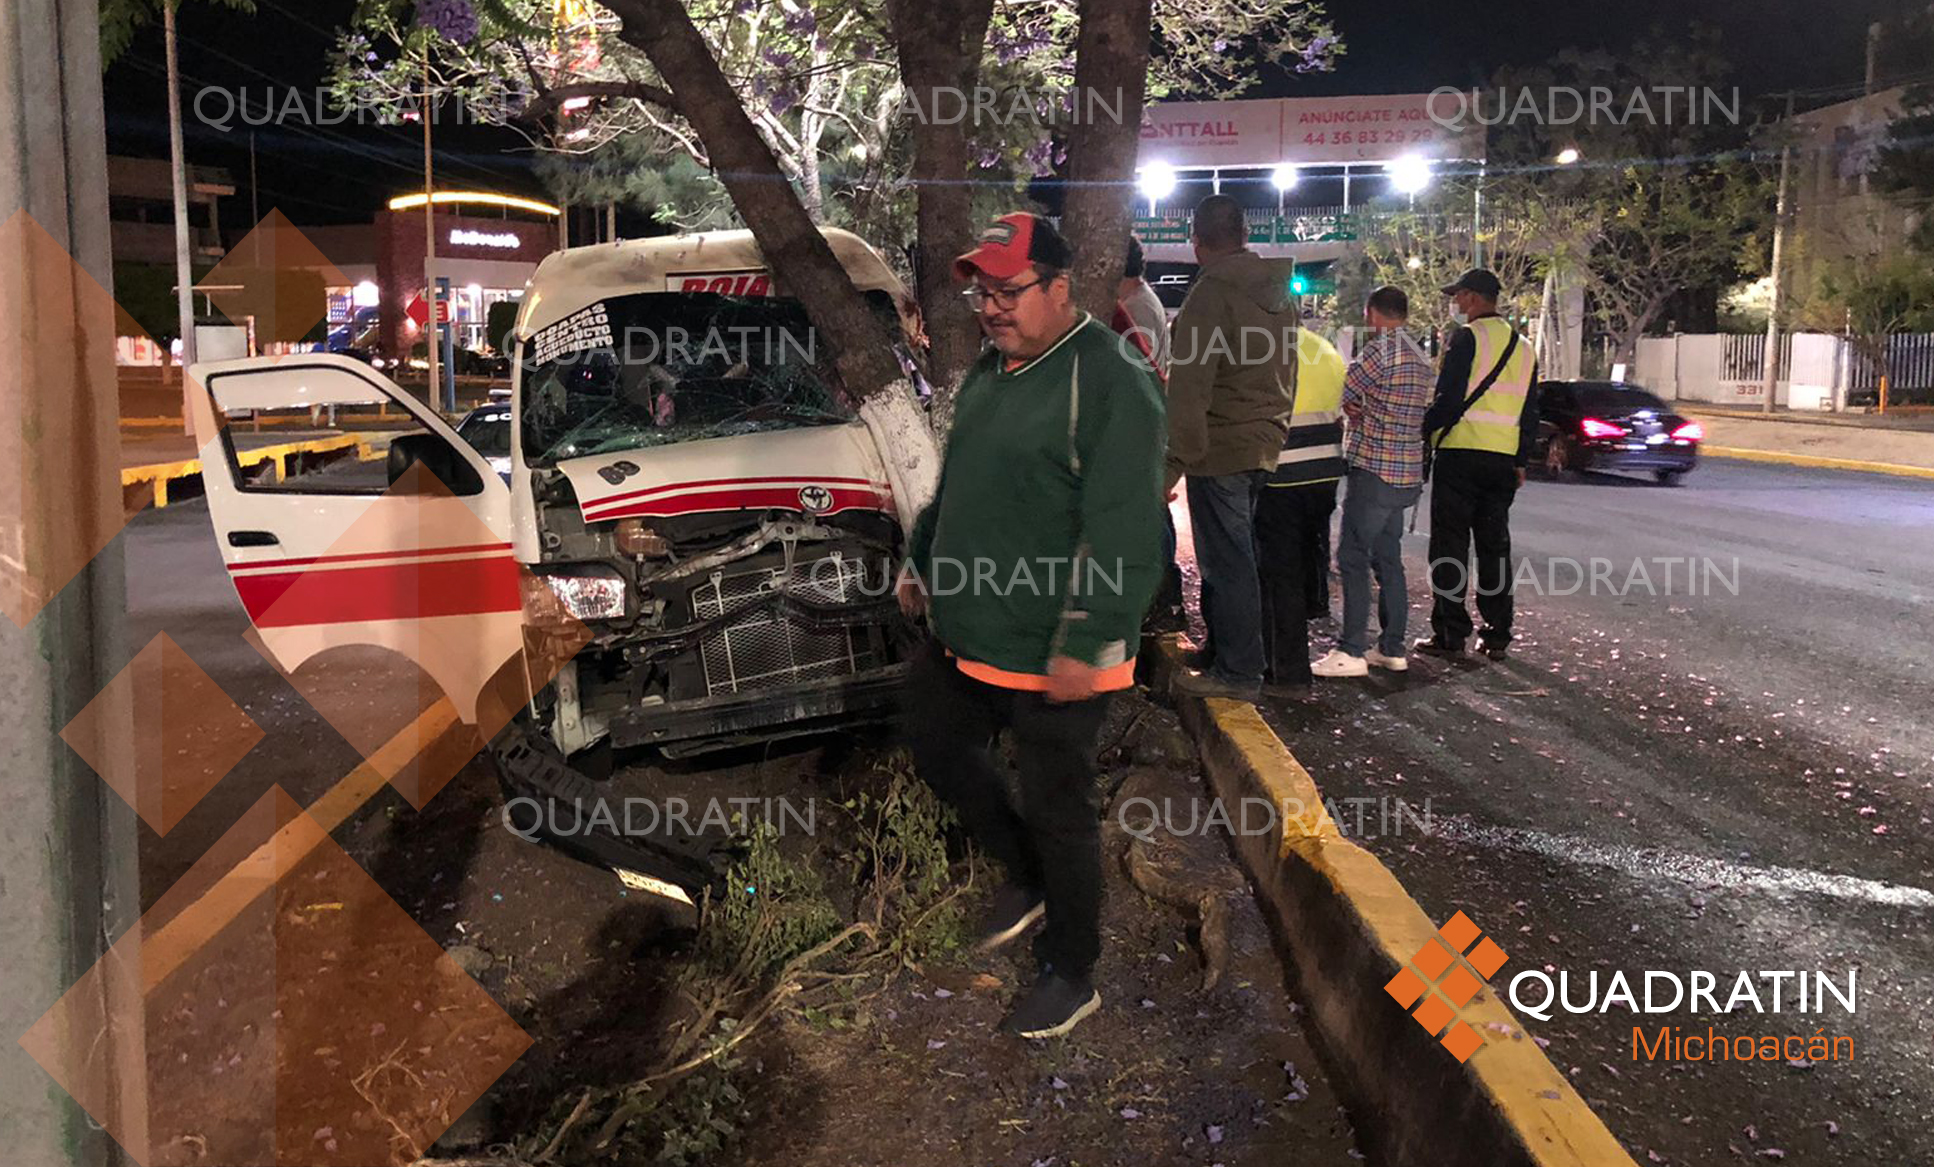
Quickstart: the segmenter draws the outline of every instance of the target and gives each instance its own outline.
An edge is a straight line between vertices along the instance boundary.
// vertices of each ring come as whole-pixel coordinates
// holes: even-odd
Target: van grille
[[[724,626],[700,642],[708,697],[753,692],[854,674],[884,666],[883,654],[863,627],[811,630],[790,619],[781,608],[762,607]],[[862,589],[867,574],[864,561],[836,554],[793,566],[789,576],[784,568],[762,568],[731,574],[715,574],[690,592],[696,619],[710,620],[749,608],[760,599],[789,586],[793,595],[818,604],[858,604],[874,599]]]

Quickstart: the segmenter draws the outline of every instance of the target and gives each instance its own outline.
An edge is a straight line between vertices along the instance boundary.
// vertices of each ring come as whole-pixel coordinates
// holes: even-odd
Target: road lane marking
[[[1524,852],[1564,861],[1612,869],[1634,877],[1664,879],[1694,885],[1820,895],[1919,909],[1934,908],[1934,890],[1794,868],[1752,866],[1660,848],[1646,848],[1600,842],[1524,828],[1501,827],[1477,823],[1461,815],[1441,815],[1431,820],[1432,835],[1491,848]]]

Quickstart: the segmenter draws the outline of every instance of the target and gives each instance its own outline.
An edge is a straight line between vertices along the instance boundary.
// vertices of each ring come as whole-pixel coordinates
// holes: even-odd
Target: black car
[[[512,408],[509,403],[493,400],[470,411],[457,426],[457,435],[484,456],[494,470],[508,482],[511,472],[511,438]]]
[[[1675,484],[1695,465],[1704,430],[1699,422],[1676,414],[1666,402],[1641,387],[1624,383],[1588,381],[1547,381],[1538,386],[1539,434],[1532,458],[1554,477],[1581,471],[1622,471],[1651,472],[1662,484]]]

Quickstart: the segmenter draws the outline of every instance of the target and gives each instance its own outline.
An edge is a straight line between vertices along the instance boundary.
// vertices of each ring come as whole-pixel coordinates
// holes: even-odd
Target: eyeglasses
[[[976,283],[964,290],[962,294],[973,312],[981,312],[991,300],[997,309],[1005,311],[1016,307],[1022,295],[1028,290],[1042,284],[1044,280],[1038,277],[1029,283],[1013,287],[997,289],[990,289]]]

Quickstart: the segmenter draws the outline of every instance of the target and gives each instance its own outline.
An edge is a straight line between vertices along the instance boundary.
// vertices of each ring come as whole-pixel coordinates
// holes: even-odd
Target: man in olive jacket
[[[1247,248],[1247,228],[1239,205],[1225,195],[1204,198],[1193,215],[1193,241],[1199,264],[1198,275],[1173,325],[1168,387],[1167,485],[1185,477],[1196,556],[1202,575],[1201,605],[1209,639],[1201,673],[1178,676],[1175,688],[1193,695],[1255,700],[1265,672],[1260,589],[1254,522],[1258,497],[1283,448],[1295,392],[1297,311],[1288,291],[1294,264],[1264,259]]]
[[[1155,374],[1140,354],[1070,301],[1071,249],[1046,219],[1018,212],[998,220],[955,266],[990,344],[962,382],[935,499],[916,522],[899,600],[909,614],[927,611],[936,642],[909,679],[906,728],[919,774],[957,813],[965,830],[1007,873],[982,932],[983,949],[1009,943],[1046,916],[1036,951],[1043,973],[1012,1010],[1003,1027],[1026,1038],[1063,1034],[1100,1005],[1090,973],[1100,953],[1101,856],[1095,773],[1097,739],[1111,693],[1132,688],[1140,625],[1161,573],[1163,402]],[[1012,732],[1021,798],[1014,806],[991,750],[1001,730]]]

